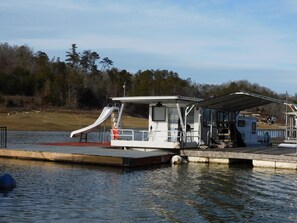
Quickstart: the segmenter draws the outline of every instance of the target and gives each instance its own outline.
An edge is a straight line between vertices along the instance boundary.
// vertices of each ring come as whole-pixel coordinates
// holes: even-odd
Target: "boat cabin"
[[[114,101],[121,102],[121,106],[115,127],[111,133],[111,145],[128,148],[132,147],[135,148],[157,148],[168,149],[193,148],[198,146],[200,141],[199,137],[200,133],[199,109],[197,110],[195,106],[201,99],[176,96],[143,96],[139,97],[121,97],[111,99]],[[121,121],[124,108],[128,103],[136,103],[147,104],[149,107],[148,128],[143,130],[127,129],[123,128]]]

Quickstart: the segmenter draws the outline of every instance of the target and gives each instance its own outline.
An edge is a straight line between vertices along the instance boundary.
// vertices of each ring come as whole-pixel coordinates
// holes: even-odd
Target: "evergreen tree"
[[[69,51],[66,52],[66,61],[69,66],[73,69],[77,71],[79,67],[80,60],[80,56],[78,52],[77,53],[77,48],[76,44],[72,44],[72,46]]]

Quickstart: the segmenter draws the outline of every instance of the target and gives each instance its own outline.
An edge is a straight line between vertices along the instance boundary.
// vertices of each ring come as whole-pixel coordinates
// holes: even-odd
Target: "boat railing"
[[[148,141],[151,136],[155,133],[157,133],[160,131],[154,131],[129,129],[118,129],[114,130],[111,130],[111,138],[113,139],[129,141]]]
[[[7,148],[7,128],[6,126],[2,126],[1,128],[0,126],[0,148]]]
[[[112,129],[111,132],[111,138],[114,139],[122,140],[133,141],[135,140],[135,130],[131,129],[115,129],[117,130]]]
[[[264,142],[270,138],[270,139],[273,144],[278,144],[282,142],[286,139],[286,129],[259,129],[257,130],[258,142]]]
[[[267,132],[271,138],[278,138],[285,139],[285,129],[259,129],[257,130],[257,134],[259,137],[263,137]]]
[[[192,131],[189,131],[186,133],[186,137],[185,142],[199,142],[200,137],[199,136],[198,131],[196,131],[190,130]]]
[[[190,131],[188,132],[184,135],[180,132],[176,130],[160,131],[137,130],[133,129],[117,129],[115,130],[111,130],[111,139],[117,140],[134,141],[149,141],[150,139],[154,139],[154,141],[164,141],[164,138],[166,139],[165,141],[172,142],[176,142],[181,141],[181,140],[183,136],[184,142],[192,142],[197,141],[199,140],[198,131]]]
[[[286,131],[285,139],[290,140],[296,140],[297,138],[297,129],[293,128],[287,128]]]

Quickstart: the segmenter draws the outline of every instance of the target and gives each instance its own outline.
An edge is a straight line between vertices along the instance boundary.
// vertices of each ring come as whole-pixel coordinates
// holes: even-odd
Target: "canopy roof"
[[[236,92],[231,94],[219,97],[207,99],[202,101],[198,102],[198,107],[218,110],[225,111],[233,112],[242,111],[246,109],[253,108],[259,106],[265,105],[271,103],[279,103],[284,104],[284,101],[260,95],[250,93],[242,92]]]
[[[134,96],[130,97],[115,97],[111,99],[114,101],[119,101],[123,103],[129,103],[148,104],[159,104],[157,103],[166,104],[171,104],[175,103],[184,104],[195,104],[202,100],[203,99],[194,98],[190,97],[176,96]]]

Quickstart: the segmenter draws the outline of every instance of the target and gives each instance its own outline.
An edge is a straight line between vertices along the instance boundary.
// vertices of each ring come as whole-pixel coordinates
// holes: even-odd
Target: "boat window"
[[[189,124],[193,124],[194,122],[194,110],[193,108],[187,116],[187,123]]]
[[[177,140],[178,132],[177,134],[178,128],[178,123],[179,117],[178,113],[177,108],[168,108],[168,142],[176,142]]]
[[[177,127],[179,117],[178,112],[176,108],[168,108],[168,120],[169,126],[172,125],[174,126],[173,128],[178,128],[176,127],[175,126],[176,125]]]
[[[166,107],[163,107],[156,106],[152,107],[153,111],[152,112],[152,121],[166,121]]]
[[[216,114],[217,113],[212,111],[214,110],[208,109],[204,109],[203,112],[203,125],[206,127],[211,124],[214,126],[216,125],[215,122],[216,118],[217,120]]]
[[[256,134],[256,122],[252,122],[252,134]]]
[[[238,120],[237,125],[239,127],[245,127],[246,123],[245,120]]]

